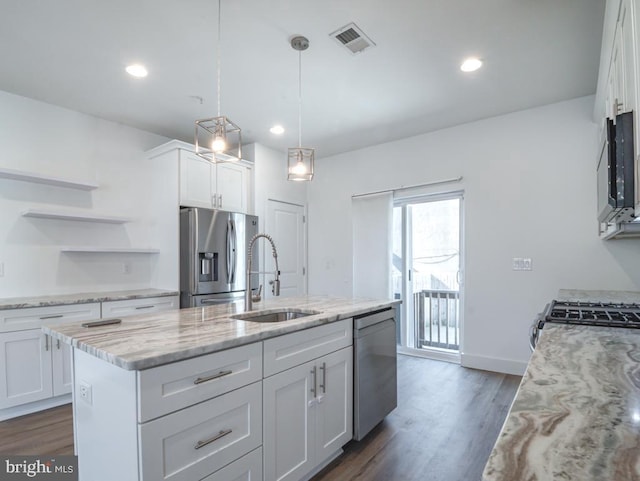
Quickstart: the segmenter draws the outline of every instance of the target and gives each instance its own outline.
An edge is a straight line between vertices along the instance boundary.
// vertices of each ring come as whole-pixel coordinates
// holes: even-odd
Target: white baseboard
[[[73,402],[70,394],[60,396],[30,403],[0,410],[0,421],[2,421],[48,409]]]
[[[481,356],[466,354],[462,353],[461,356],[461,365],[465,367],[522,376],[525,372],[527,367],[527,362]]]

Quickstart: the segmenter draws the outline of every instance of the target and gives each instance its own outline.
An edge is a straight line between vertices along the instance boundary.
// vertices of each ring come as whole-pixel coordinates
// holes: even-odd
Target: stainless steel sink
[[[234,319],[256,322],[281,322],[322,313],[320,311],[296,309],[280,309],[280,310],[258,311],[231,315],[230,317]]]

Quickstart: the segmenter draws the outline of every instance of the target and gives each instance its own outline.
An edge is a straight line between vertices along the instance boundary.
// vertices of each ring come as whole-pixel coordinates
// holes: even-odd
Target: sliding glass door
[[[443,195],[426,196],[395,200],[393,212],[393,246],[392,279],[394,296],[403,300],[399,337],[399,343],[403,349],[417,353],[455,359],[459,353],[461,332],[460,305],[462,282],[462,192]]]

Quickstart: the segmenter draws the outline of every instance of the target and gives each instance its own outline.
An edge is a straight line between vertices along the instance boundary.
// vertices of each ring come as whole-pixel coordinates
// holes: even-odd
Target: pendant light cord
[[[299,105],[298,119],[299,125],[299,138],[298,145],[300,149],[302,145],[301,138],[302,140],[302,125],[301,118],[302,96],[302,76],[301,55],[302,52],[299,49],[299,80],[299,99],[298,97]]]
[[[220,45],[221,41],[221,0],[218,0],[218,17],[217,46],[217,50],[216,54],[217,58],[217,116],[220,117],[221,115],[221,61],[221,57],[220,53],[221,49]]]

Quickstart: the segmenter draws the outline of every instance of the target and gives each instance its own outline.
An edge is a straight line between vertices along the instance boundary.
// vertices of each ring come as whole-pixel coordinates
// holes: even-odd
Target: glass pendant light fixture
[[[218,0],[218,16],[217,57],[217,116],[211,118],[195,120],[195,146],[197,155],[211,162],[232,161],[236,161],[241,159],[241,131],[240,127],[225,116],[221,115],[221,56],[220,52],[221,26],[221,0]]]
[[[314,173],[314,164],[315,150],[312,148],[302,148],[302,126],[301,113],[302,99],[301,78],[302,74],[301,61],[301,52],[305,50],[309,47],[309,40],[303,36],[296,36],[291,39],[291,47],[299,52],[299,64],[298,117],[298,147],[288,149],[288,180],[295,181],[308,181],[312,180]]]

